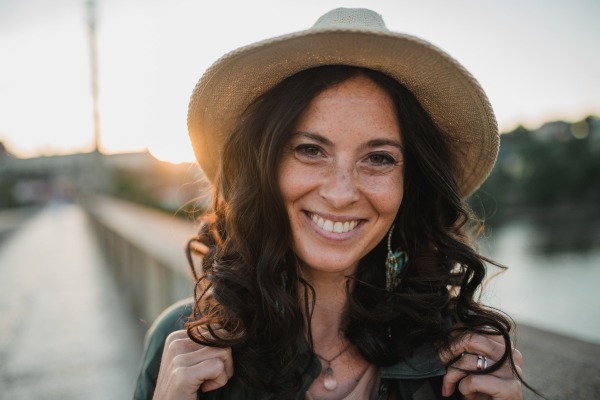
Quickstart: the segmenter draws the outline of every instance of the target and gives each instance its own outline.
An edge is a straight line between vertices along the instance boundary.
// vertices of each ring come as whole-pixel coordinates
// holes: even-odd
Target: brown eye
[[[316,156],[319,155],[320,152],[318,148],[311,146],[304,148],[304,152],[308,155],[312,156]]]
[[[387,161],[389,161],[382,155],[377,154],[375,155],[371,155],[369,158],[370,162],[377,164],[381,164]]]

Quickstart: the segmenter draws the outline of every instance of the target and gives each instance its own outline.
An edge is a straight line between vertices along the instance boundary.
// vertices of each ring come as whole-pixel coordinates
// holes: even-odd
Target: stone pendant
[[[335,390],[337,386],[337,382],[333,376],[333,372],[331,368],[329,366],[326,370],[325,380],[324,381],[324,385],[326,389],[331,391]]]

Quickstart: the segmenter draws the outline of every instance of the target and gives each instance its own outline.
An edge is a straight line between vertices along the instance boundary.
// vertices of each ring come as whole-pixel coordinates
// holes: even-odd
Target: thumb
[[[202,392],[206,392],[214,390],[219,388],[223,386],[222,384],[218,383],[213,380],[208,380],[201,384],[200,389]]]

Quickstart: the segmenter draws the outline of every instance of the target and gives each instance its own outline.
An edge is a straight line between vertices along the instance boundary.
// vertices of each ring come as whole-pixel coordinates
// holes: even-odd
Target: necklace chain
[[[321,356],[315,352],[315,355],[325,361],[330,365],[332,361],[333,361],[346,351],[349,348],[350,344],[350,342],[343,350],[334,357],[331,359],[327,359]]]

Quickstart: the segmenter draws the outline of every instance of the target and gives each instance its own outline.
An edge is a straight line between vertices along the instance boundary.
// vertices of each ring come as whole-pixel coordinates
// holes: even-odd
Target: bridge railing
[[[191,296],[193,289],[193,282],[184,249],[188,239],[197,233],[198,226],[180,218],[132,203],[108,197],[97,197],[86,202],[86,209],[98,238],[101,249],[124,296],[138,316],[149,324],[167,307],[177,301]]]

